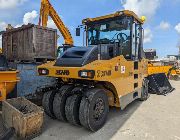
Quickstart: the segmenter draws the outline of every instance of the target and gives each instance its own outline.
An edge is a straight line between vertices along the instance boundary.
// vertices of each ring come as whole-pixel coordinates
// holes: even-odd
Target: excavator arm
[[[41,27],[41,22],[43,27],[47,27],[48,17],[49,16],[50,16],[59,30],[63,37],[65,41],[65,45],[69,45],[72,46],[74,42],[73,43],[73,39],[71,35],[71,34],[68,29],[64,24],[60,17],[59,17],[57,13],[49,1],[50,0],[41,0],[41,7],[40,11],[39,24]]]

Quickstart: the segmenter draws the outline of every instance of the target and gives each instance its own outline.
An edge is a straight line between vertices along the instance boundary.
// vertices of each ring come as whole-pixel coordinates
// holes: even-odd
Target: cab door
[[[139,54],[140,52],[141,47],[142,43],[141,45],[142,35],[142,31],[141,24],[137,23],[139,22],[135,22],[133,23],[132,36],[132,59],[134,62],[134,90],[138,90],[142,85],[141,84],[142,75],[141,62],[140,63],[141,59]]]

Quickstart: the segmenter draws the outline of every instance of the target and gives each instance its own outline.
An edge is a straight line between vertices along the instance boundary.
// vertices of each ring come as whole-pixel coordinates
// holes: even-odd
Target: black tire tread
[[[89,104],[86,98],[84,96],[81,101],[79,112],[79,117],[81,125],[88,129],[89,129],[88,122],[87,124],[88,116],[87,117],[88,112]]]
[[[144,94],[144,90],[147,90],[147,92],[148,92],[148,87],[148,83],[144,83],[147,84],[146,87],[143,82],[143,85],[141,93],[141,98],[138,100],[142,101],[146,101],[149,97],[149,93],[146,94],[148,95],[146,95]],[[145,80],[143,81],[148,82],[146,78],[145,79]]]
[[[61,87],[58,93],[56,93],[53,103],[53,111],[56,118],[61,121],[67,121],[65,113],[65,106],[66,100],[70,95],[71,91],[73,88],[73,86],[71,85],[65,85]]]
[[[51,91],[44,93],[42,103],[42,105],[46,114],[50,117],[53,118],[55,118],[53,111],[53,102],[55,94],[55,92]]]
[[[82,95],[78,94],[74,94],[76,95],[73,95],[69,97],[68,98],[66,101],[65,111],[66,115],[66,117],[68,121],[69,122],[74,125],[80,125],[79,114],[79,109],[81,100],[82,96],[81,98]]]
[[[81,125],[82,125],[86,128],[94,132],[98,130],[100,128],[92,128],[90,124],[88,123],[90,122],[89,119],[89,113],[90,103],[93,99],[93,98],[97,92],[101,91],[103,89],[94,88],[92,89],[91,89],[86,92],[84,97],[82,97],[82,98],[79,110],[79,117]],[[108,109],[109,112],[109,105],[107,109]],[[108,99],[107,100],[108,102]]]

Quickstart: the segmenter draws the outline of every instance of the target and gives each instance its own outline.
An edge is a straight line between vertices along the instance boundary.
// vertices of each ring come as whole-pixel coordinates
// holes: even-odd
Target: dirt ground
[[[67,123],[57,122],[59,121],[48,119],[50,118],[46,117],[45,126],[44,124],[43,134],[34,140],[94,140],[110,140],[108,139],[117,140],[180,140],[180,81],[171,81],[172,85],[177,89],[166,96],[151,95],[149,99],[144,102],[136,101],[132,103],[123,111],[114,108],[110,110],[110,111],[106,125],[102,129],[95,133],[90,132],[82,127],[73,126]]]
[[[46,115],[45,122],[42,135],[33,140],[110,140],[108,139],[117,140],[180,140],[180,81],[171,81],[172,85],[177,89],[166,96],[151,95],[149,99],[145,102],[135,101],[129,105],[126,109],[122,111],[118,109],[112,108],[110,111],[106,125],[102,129],[95,133],[93,133],[81,127],[74,126],[69,124],[50,119]]]

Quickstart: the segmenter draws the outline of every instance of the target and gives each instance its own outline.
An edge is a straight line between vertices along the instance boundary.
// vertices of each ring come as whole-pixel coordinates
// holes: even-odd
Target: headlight
[[[81,77],[87,77],[88,76],[88,72],[81,72]]]
[[[80,71],[79,72],[79,77],[84,78],[88,78],[93,79],[95,75],[95,71],[93,70],[82,70]]]
[[[39,76],[40,75],[48,75],[49,74],[49,70],[44,68],[42,68],[38,69]]]

